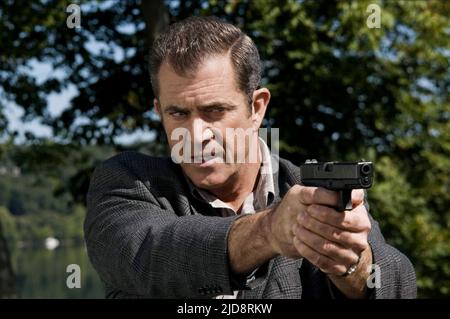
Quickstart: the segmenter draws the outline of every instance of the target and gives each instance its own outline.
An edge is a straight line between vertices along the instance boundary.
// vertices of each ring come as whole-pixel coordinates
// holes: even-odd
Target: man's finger
[[[303,212],[298,214],[297,218],[297,222],[305,228],[312,232],[321,236],[329,240],[339,244],[344,247],[349,248],[355,251],[363,251],[367,246],[367,234],[363,233],[356,233],[344,230],[330,225],[320,221],[317,219],[306,213]]]
[[[322,222],[340,229],[349,231],[354,232],[361,232],[370,230],[370,222],[367,217],[367,213],[366,208],[362,205],[360,205],[350,211],[337,212],[332,208],[321,205],[309,205],[306,210],[307,214],[316,219]]]
[[[346,272],[347,270],[346,266],[337,264],[333,260],[326,256],[322,255],[307,245],[298,238],[294,236],[293,241],[294,246],[297,250],[301,256],[302,256],[324,272],[337,275]]]
[[[310,187],[300,186],[298,189],[298,197],[301,203],[306,205],[315,204],[321,205],[336,206],[338,203],[338,193],[334,191],[328,190],[324,188],[318,187]]]
[[[351,198],[353,207],[355,207],[364,202],[364,200],[365,194],[363,189],[354,189],[353,191],[352,189]]]
[[[338,244],[322,237],[297,224],[292,227],[293,229],[294,235],[304,243],[322,255],[326,256],[333,260],[337,263],[342,264],[352,264],[356,263],[358,259],[358,255],[350,249],[345,248]]]

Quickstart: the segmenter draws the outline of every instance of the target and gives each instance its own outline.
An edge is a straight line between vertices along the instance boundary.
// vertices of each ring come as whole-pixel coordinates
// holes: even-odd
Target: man
[[[172,158],[156,158],[132,152],[123,153],[104,162],[94,173],[88,195],[88,211],[85,223],[85,236],[90,258],[106,287],[108,297],[193,298],[411,298],[416,296],[415,274],[412,265],[406,257],[385,242],[377,224],[368,213],[368,207],[363,190],[352,191],[352,211],[336,212],[332,207],[337,204],[337,193],[325,189],[302,186],[298,168],[288,161],[271,155],[267,146],[257,135],[270,99],[270,90],[260,87],[261,66],[258,52],[252,40],[236,27],[214,18],[196,17],[174,24],[154,42],[150,64],[155,110],[160,115],[172,152]],[[244,145],[238,141],[238,134],[227,135],[229,128],[246,132]],[[371,276],[377,276],[379,284],[369,285]],[[371,275],[372,269],[379,271]]]

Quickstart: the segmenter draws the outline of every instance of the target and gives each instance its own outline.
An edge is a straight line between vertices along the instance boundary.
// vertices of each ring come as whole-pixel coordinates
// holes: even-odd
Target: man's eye
[[[175,112],[170,112],[169,114],[174,117],[182,117],[187,115],[187,113],[185,112],[173,111]]]
[[[207,109],[206,112],[209,113],[220,113],[225,111],[225,108],[210,108],[212,109]]]

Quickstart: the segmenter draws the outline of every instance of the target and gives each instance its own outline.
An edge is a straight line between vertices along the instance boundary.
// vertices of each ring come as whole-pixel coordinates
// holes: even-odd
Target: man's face
[[[246,95],[238,89],[232,64],[228,55],[221,55],[208,58],[199,66],[195,75],[188,77],[178,75],[167,63],[163,63],[159,72],[159,100],[155,99],[155,106],[162,119],[172,153],[181,138],[176,134],[175,140],[171,139],[172,133],[179,132],[181,128],[190,134],[191,140],[185,147],[191,147],[191,163],[181,163],[182,168],[185,173],[197,187],[210,190],[225,186],[239,176],[244,167],[243,163],[236,163],[236,160],[227,161],[225,157],[223,163],[218,163],[217,158],[196,159],[194,157],[209,154],[218,155],[218,152],[210,151],[219,149],[224,150],[225,156],[231,156],[235,159],[238,152],[245,153],[246,161],[248,161],[249,143],[245,143],[244,149],[235,143],[233,148],[226,138],[226,129],[240,128],[248,132],[253,132],[253,138],[257,136],[257,131],[261,123],[261,114],[250,111]],[[186,154],[186,148],[181,153]]]

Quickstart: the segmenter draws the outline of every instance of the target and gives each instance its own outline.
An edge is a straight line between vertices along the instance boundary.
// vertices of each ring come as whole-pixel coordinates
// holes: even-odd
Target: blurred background
[[[193,15],[215,15],[236,24],[251,36],[259,48],[264,67],[263,84],[271,90],[272,96],[264,126],[280,128],[280,154],[298,164],[309,158],[324,160],[372,160],[375,164],[375,183],[369,194],[372,215],[379,221],[386,240],[406,254],[414,264],[418,278],[419,298],[450,297],[450,121],[449,87],[450,79],[450,1],[440,0],[420,1],[310,1],[306,0],[182,1],[77,1],[47,0],[35,1],[1,0],[0,8],[0,296],[16,298],[104,298],[102,284],[89,262],[84,246],[82,225],[85,213],[85,198],[91,173],[98,163],[123,150],[135,150],[154,155],[168,154],[158,117],[152,111],[152,94],[147,65],[149,48],[153,40],[168,24]],[[81,269],[81,288],[69,289],[66,285],[68,264],[78,264]],[[80,7],[80,27],[69,28],[72,12],[67,8],[72,2]],[[378,4],[381,19],[377,28],[376,12],[370,4]]]

